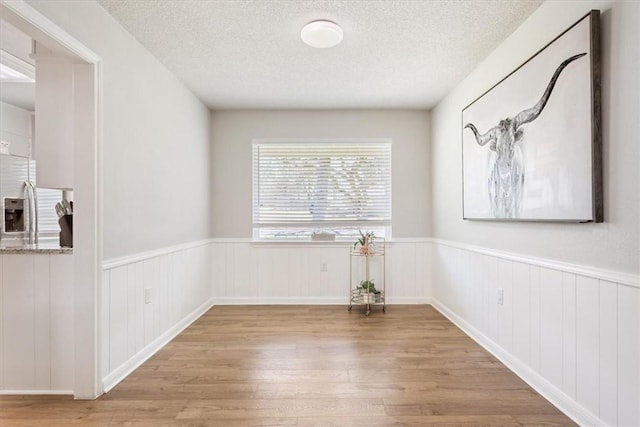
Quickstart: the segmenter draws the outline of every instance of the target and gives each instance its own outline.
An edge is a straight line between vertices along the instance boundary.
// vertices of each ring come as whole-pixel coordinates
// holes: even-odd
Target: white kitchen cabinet
[[[0,154],[10,154],[16,156],[29,157],[30,153],[31,139],[31,131],[32,113],[10,104],[0,102],[0,139],[4,145],[0,149]]]
[[[34,55],[36,63],[35,131],[35,135],[33,147],[33,157],[37,163],[36,180],[38,187],[73,190],[74,174],[73,160],[74,130],[73,117],[74,111],[73,98],[73,75],[74,63],[63,57]]]

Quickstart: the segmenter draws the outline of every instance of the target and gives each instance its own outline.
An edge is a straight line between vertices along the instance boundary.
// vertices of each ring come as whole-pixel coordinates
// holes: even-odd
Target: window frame
[[[252,176],[251,182],[252,188],[252,239],[254,242],[275,243],[311,243],[352,242],[355,235],[341,237],[337,235],[334,241],[315,241],[308,237],[297,238],[293,236],[289,236],[280,238],[274,237],[260,237],[260,229],[265,227],[256,227],[254,222],[254,210],[256,206],[256,195],[255,191],[256,181],[256,167],[254,163],[255,157],[255,146],[262,144],[295,144],[299,145],[306,144],[339,144],[343,143],[348,144],[389,144],[389,204],[390,218],[387,224],[382,225],[378,222],[371,221],[368,229],[366,223],[354,224],[353,230],[361,230],[365,231],[374,228],[380,230],[384,230],[384,235],[378,237],[383,237],[387,240],[391,240],[392,236],[393,200],[393,175],[392,170],[393,148],[393,142],[391,138],[252,138],[251,150]],[[325,229],[338,227],[334,227],[328,221]],[[302,222],[300,228],[305,228],[314,229],[312,226],[304,227]],[[321,231],[323,227],[318,227],[317,230]]]

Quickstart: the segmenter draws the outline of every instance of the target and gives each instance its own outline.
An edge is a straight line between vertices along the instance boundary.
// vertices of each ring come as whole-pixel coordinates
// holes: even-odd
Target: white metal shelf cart
[[[386,312],[386,293],[385,266],[385,243],[384,239],[376,239],[376,242],[366,247],[351,247],[350,252],[350,268],[349,291],[350,297],[348,309],[351,310],[354,305],[362,306],[366,306],[366,315],[370,314],[371,306],[382,306],[382,310]]]

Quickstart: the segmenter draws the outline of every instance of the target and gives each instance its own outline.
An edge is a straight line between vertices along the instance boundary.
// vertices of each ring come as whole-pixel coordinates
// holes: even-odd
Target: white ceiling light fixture
[[[324,20],[315,20],[305,25],[301,31],[301,38],[306,44],[315,48],[329,48],[338,45],[343,39],[343,31],[341,27],[332,21]]]

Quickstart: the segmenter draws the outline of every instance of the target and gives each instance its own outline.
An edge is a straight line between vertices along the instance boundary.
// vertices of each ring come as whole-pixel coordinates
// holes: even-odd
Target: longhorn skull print
[[[557,67],[540,100],[532,107],[522,111],[512,118],[506,118],[483,134],[479,133],[475,125],[469,122],[463,127],[472,131],[478,144],[483,146],[489,143],[489,149],[496,153],[487,184],[493,216],[497,218],[518,218],[523,192],[525,175],[523,158],[519,143],[523,138],[524,132],[523,125],[532,122],[541,114],[562,71],[572,62],[586,55],[586,53],[580,53],[565,60]]]

